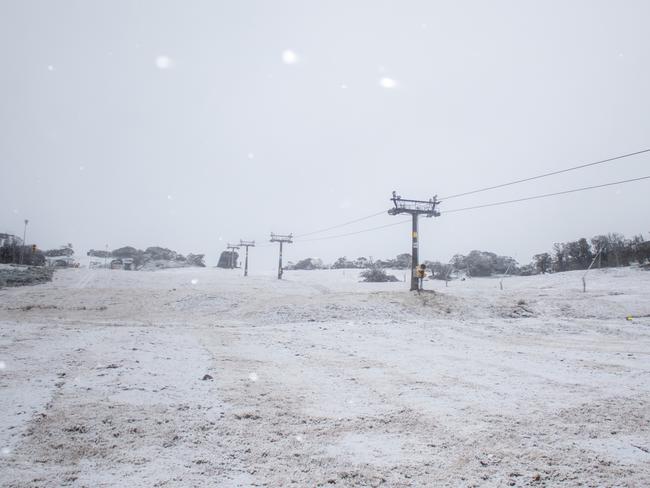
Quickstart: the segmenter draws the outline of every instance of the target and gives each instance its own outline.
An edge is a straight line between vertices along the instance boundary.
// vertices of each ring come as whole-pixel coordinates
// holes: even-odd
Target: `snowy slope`
[[[281,282],[270,275],[242,278],[241,271],[191,268],[147,273],[80,269],[60,270],[51,284],[0,291],[0,409],[0,485],[10,486],[400,486],[643,486],[650,477],[650,272],[633,269],[594,270],[587,275],[587,293],[582,292],[581,272],[504,279],[501,291],[498,278],[425,283],[437,293],[411,294],[404,283],[360,284],[357,270],[289,271]]]

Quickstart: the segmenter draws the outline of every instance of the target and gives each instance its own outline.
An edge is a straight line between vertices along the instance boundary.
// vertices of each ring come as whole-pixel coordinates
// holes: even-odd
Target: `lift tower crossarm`
[[[419,252],[418,219],[419,215],[425,215],[427,218],[440,216],[440,212],[437,211],[436,207],[440,202],[435,195],[428,200],[422,200],[404,199],[393,190],[391,200],[395,206],[387,211],[390,215],[409,214],[412,216],[412,248],[411,271],[411,283],[410,290],[415,291],[419,290],[417,272],[417,268],[419,264]]]

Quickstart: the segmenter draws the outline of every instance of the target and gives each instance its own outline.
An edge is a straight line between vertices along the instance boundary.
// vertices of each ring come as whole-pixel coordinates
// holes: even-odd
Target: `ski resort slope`
[[[361,284],[356,270],[286,272],[283,282],[270,275],[242,277],[240,271],[192,268],[152,272],[74,269],[58,271],[52,284],[0,290],[0,481],[2,487],[74,487],[424,486],[648,486],[650,475],[650,272],[632,268],[593,270],[587,276],[587,292],[582,293],[582,272],[503,279],[503,291],[497,278],[424,283],[429,290],[419,295],[406,291],[407,283]]]

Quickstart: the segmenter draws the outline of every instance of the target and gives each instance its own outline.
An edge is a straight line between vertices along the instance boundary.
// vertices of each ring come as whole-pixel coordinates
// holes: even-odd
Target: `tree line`
[[[478,277],[507,274],[524,276],[544,273],[586,269],[593,263],[593,267],[613,267],[628,266],[633,263],[644,265],[650,262],[650,241],[645,241],[642,235],[636,235],[629,239],[618,232],[594,236],[590,239],[581,238],[574,241],[554,243],[550,251],[534,255],[530,263],[522,265],[510,256],[504,256],[491,252],[474,250],[466,255],[456,254],[447,264],[436,261],[423,261],[433,279],[449,279],[454,276],[462,275]],[[411,254],[403,253],[392,259],[379,260],[363,257],[349,259],[344,256],[337,259],[330,265],[323,264],[322,260],[315,258],[307,258],[294,263],[288,263],[286,269],[291,270],[335,269],[408,269],[411,265]]]

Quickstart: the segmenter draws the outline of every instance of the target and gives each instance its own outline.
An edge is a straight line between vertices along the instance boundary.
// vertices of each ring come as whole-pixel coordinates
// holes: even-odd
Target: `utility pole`
[[[440,216],[440,213],[436,210],[436,206],[440,203],[435,196],[427,201],[404,199],[393,191],[391,200],[393,201],[395,207],[388,210],[389,215],[408,214],[412,215],[412,245],[411,280],[410,291],[416,291],[419,289],[416,271],[419,263],[419,257],[418,250],[419,246],[418,235],[418,218],[421,213],[427,217]]]
[[[234,252],[237,248],[238,251],[241,248],[237,245],[232,245],[228,243],[226,248],[230,250],[230,268],[234,270],[235,265]]]
[[[245,258],[244,277],[248,276],[248,261],[249,247],[255,247],[255,241],[244,241],[240,239],[240,243],[238,244],[242,247],[245,247],[246,251],[245,252]]]
[[[27,219],[24,220],[24,225],[23,242],[21,248],[20,256],[20,260],[19,264],[23,265],[24,255],[24,248],[27,244],[26,243],[26,230],[29,220]]]
[[[277,235],[271,232],[271,237],[270,242],[279,242],[280,246],[279,247],[279,260],[278,275],[278,279],[282,280],[283,270],[282,266],[283,246],[284,243],[292,243],[292,234],[286,235]]]

